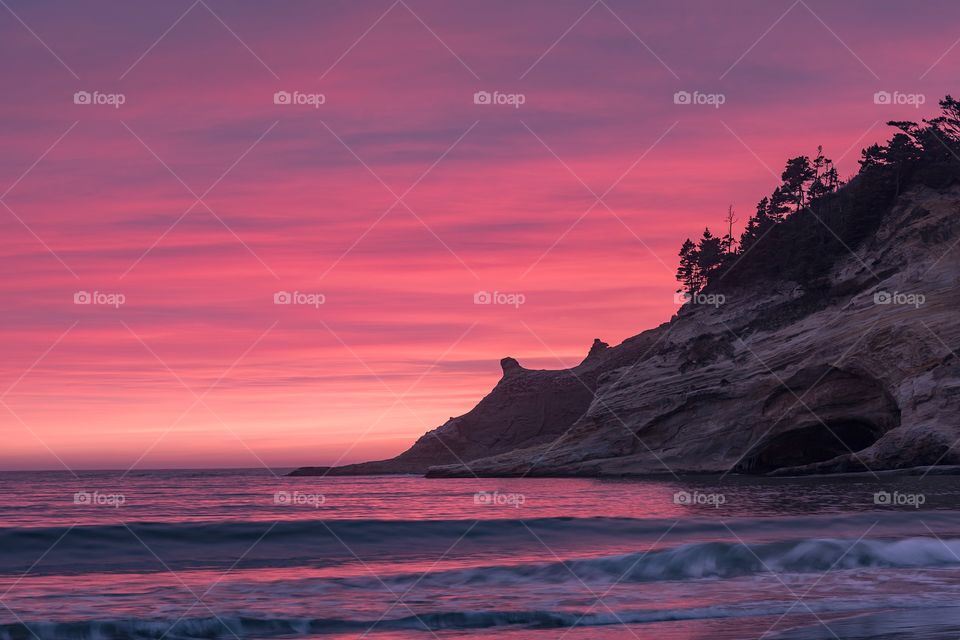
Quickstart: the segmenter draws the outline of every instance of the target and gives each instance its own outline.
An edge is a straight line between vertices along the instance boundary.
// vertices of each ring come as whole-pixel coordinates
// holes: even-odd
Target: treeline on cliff
[[[819,146],[813,158],[803,154],[787,161],[778,186],[758,203],[739,238],[733,238],[732,226],[735,219],[732,209],[728,212],[726,235],[715,235],[707,228],[697,242],[687,238],[681,248],[677,277],[683,292],[693,295],[708,289],[717,290],[769,279],[787,279],[806,285],[825,275],[838,258],[847,255],[873,234],[899,194],[911,186],[920,184],[940,189],[960,181],[960,102],[948,95],[940,103],[939,116],[919,122],[893,121],[887,123],[897,130],[884,145],[876,144],[862,150],[858,173],[846,182],[841,179],[833,163]]]

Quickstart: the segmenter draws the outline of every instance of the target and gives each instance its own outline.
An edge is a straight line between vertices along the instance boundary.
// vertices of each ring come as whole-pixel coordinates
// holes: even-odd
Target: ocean
[[[8,472],[0,475],[0,638],[4,639],[409,638],[605,639],[610,638],[715,639],[958,638],[960,631],[960,477],[769,479],[729,477],[687,480],[515,479],[429,479],[407,476],[333,478],[285,477],[262,470],[204,471],[68,472]]]

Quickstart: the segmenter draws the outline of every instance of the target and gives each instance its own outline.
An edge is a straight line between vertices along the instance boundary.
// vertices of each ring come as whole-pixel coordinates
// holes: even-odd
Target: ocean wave
[[[960,565],[960,539],[943,540],[932,537],[915,537],[899,540],[815,539],[759,544],[720,542],[694,543],[663,550],[603,557],[521,565],[488,566],[435,572],[426,576],[412,575],[392,576],[385,581],[400,586],[411,581],[425,586],[472,587],[487,585],[545,584],[569,582],[604,583],[615,582],[644,582],[716,578],[723,579],[759,574],[814,573],[845,570],[879,568],[934,568]]]
[[[732,528],[755,540],[801,539],[797,541],[751,545],[759,560],[745,546],[726,542],[680,544],[694,540],[731,538],[727,525],[715,519],[691,519],[680,521],[603,518],[559,518],[483,520],[348,520],[236,521],[213,523],[138,523],[68,527],[0,528],[0,575],[26,571],[37,557],[44,556],[44,561],[32,569],[34,574],[166,570],[156,559],[157,555],[172,569],[229,567],[243,554],[245,567],[331,566],[355,560],[354,553],[367,561],[396,561],[436,556],[436,550],[455,547],[465,554],[484,554],[496,549],[542,553],[545,545],[554,549],[643,548],[658,541],[669,528],[671,534],[659,544],[673,549],[654,551],[633,570],[638,579],[657,576],[661,579],[733,575],[763,570],[763,562],[775,570],[819,571],[828,568],[849,546],[844,537],[854,538],[881,520],[874,531],[877,538],[903,538],[918,532],[914,513],[890,513],[847,516],[737,519]],[[919,566],[957,561],[949,551],[960,552],[956,542],[949,540],[950,533],[960,534],[955,512],[925,514],[925,521],[947,540],[948,550],[938,540],[893,543],[862,541],[843,560],[843,565],[853,562],[861,566]],[[571,561],[570,565],[587,574],[619,575],[638,555]],[[827,527],[836,535],[835,541],[811,539]],[[567,570],[527,568],[514,571],[553,571],[559,576]]]

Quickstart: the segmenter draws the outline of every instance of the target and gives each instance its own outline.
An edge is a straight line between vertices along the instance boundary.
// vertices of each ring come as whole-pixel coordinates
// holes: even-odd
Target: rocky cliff
[[[875,233],[815,281],[798,284],[772,276],[762,285],[708,289],[706,298],[686,303],[670,321],[611,348],[597,340],[586,359],[574,368],[558,371],[527,370],[511,358],[503,359],[503,379],[473,410],[422,436],[409,450],[392,460],[335,468],[304,468],[295,474],[416,472],[434,476],[606,475],[716,473],[790,474],[888,470],[924,465],[960,465],[960,359],[960,188],[917,187],[900,196]]]

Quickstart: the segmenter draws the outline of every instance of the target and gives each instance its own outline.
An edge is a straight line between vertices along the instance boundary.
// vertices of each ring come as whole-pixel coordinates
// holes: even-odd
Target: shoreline
[[[731,477],[756,479],[785,480],[825,478],[903,477],[944,476],[960,475],[960,465],[927,465],[894,469],[831,473],[786,475],[772,474],[754,474],[711,472],[689,472],[673,474],[668,472],[646,473],[602,474],[548,473],[499,474],[469,473],[457,474],[422,472],[392,472],[388,471],[374,472],[340,472],[334,471],[337,467],[300,467],[286,474],[286,477],[352,477],[375,476],[411,476],[429,479],[494,479],[498,478],[509,479],[537,478],[541,479],[582,478],[592,478],[604,480],[630,479],[643,480],[656,480],[671,479],[675,481],[682,481],[686,479],[703,479]]]

